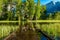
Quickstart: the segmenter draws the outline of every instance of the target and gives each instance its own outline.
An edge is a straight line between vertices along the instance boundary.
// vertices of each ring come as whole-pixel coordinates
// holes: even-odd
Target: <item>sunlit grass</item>
[[[55,23],[43,24],[42,25],[38,23],[37,26],[37,28],[39,28],[43,31],[47,32],[48,35],[56,36],[60,36],[60,23]],[[11,33],[9,32],[12,32],[16,30],[17,30],[18,26],[16,25],[12,26],[14,25],[0,25],[0,38],[7,36]],[[34,27],[34,26],[33,25],[33,27]]]
[[[16,26],[10,25],[0,25],[0,38],[4,37],[10,34],[10,32],[12,32],[16,30],[17,30],[18,26],[14,25]]]
[[[28,22],[33,22],[33,23],[37,22],[38,23],[43,23],[41,24],[43,25],[37,24],[37,27],[41,29],[43,31],[47,32],[49,36],[50,35],[55,36],[60,36],[60,22],[59,24],[60,20],[31,20],[33,21],[28,20]],[[43,24],[44,23],[49,23],[47,24]]]
[[[52,23],[54,24],[51,23],[49,24],[44,24],[41,26],[42,30],[47,32],[48,34],[54,36],[52,35],[56,36],[60,36],[60,23]]]

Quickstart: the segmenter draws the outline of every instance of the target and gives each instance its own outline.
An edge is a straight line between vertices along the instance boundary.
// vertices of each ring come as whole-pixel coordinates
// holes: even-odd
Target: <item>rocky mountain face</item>
[[[52,13],[58,11],[60,11],[60,2],[59,1],[54,3],[53,1],[50,2],[46,4],[47,13]]]

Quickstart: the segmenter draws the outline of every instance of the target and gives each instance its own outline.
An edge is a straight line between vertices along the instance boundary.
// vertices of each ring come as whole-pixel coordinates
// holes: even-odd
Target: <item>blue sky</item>
[[[49,3],[50,1],[54,1],[52,0],[40,0],[41,5],[43,5]],[[60,0],[54,0],[55,2],[60,1]],[[37,0],[33,0],[36,2],[37,2]],[[24,1],[25,0],[23,0],[23,1]]]
[[[43,5],[49,3],[50,1],[54,1],[55,2],[60,1],[60,0],[40,0],[41,5]],[[34,1],[37,2],[37,0]]]
[[[54,1],[55,2],[60,1],[60,0],[40,0],[41,5],[43,5],[50,2],[50,1]]]
[[[40,0],[41,5],[44,4],[48,3],[53,0]]]

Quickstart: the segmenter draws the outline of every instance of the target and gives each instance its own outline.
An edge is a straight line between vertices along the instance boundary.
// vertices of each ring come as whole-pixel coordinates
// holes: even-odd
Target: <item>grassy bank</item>
[[[60,36],[60,23],[51,23],[47,24],[42,24],[41,26],[41,30],[45,31],[46,32],[50,35],[55,36]]]
[[[41,30],[45,32],[49,35],[56,36],[60,36],[60,23],[50,23],[46,24],[37,24],[37,28],[38,26]],[[17,30],[18,26],[16,25],[0,25],[0,39],[1,40],[1,38],[2,38],[9,35],[10,33],[16,30]]]
[[[17,30],[18,26],[17,25],[13,26],[15,25],[0,25],[0,39],[6,36],[7,36],[12,32],[16,30]]]

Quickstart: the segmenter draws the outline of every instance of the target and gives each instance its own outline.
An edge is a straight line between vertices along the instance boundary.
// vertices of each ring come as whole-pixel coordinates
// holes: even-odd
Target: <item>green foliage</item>
[[[17,11],[21,8],[22,0],[17,0]]]
[[[34,0],[30,0],[29,5],[29,18],[32,19],[33,19],[35,12],[35,7]]]
[[[41,15],[40,10],[41,12],[40,7],[40,0],[38,0],[38,2],[36,6],[36,16],[35,14],[37,20],[38,19],[39,19]]]
[[[40,19],[44,20],[47,19],[46,12],[46,6],[42,5],[41,8],[41,13],[40,11],[41,14]]]
[[[52,12],[51,14],[50,12],[49,17],[49,18],[47,19],[52,20]]]
[[[58,11],[59,12],[55,12],[55,18],[53,19],[57,20],[60,20],[60,12]]]
[[[34,0],[27,0],[24,2],[21,1],[23,0],[6,0],[2,1],[2,0],[1,1],[0,5],[5,4],[6,6],[6,7],[2,7],[1,11],[4,12],[5,12],[5,15],[7,12],[8,16],[8,20],[10,16],[12,19],[12,16],[10,14],[14,15],[10,12],[9,12],[6,10],[4,9],[7,9],[8,2],[9,3],[16,3],[16,16],[18,13],[19,10],[20,18],[23,19],[25,18],[23,17],[26,16],[28,17],[24,17],[27,19],[28,19],[32,20],[33,18],[40,19],[42,18],[40,17],[44,15],[45,15],[46,7],[47,6],[41,6],[40,4],[40,0],[38,0],[38,1],[37,5],[35,2],[34,4]],[[1,9],[1,5],[0,7]],[[12,5],[13,4],[11,4],[11,5]],[[22,13],[22,11],[23,11],[23,12]],[[46,16],[44,16],[44,17],[45,17]]]
[[[1,6],[0,7],[0,16],[2,13],[1,12],[3,12],[10,14],[9,15],[10,16],[11,16],[10,13],[7,11],[6,10],[4,11],[4,7],[3,9],[2,4],[5,4],[6,5],[6,9],[9,2],[13,3],[16,2],[17,4],[16,3],[16,8],[17,12],[16,10],[16,16],[18,11],[19,11],[20,17],[24,19],[24,17],[26,15],[29,17],[27,18],[25,17],[27,19],[33,20],[32,19],[34,18],[38,20],[41,19],[46,19],[53,20],[51,19],[58,20],[60,19],[59,16],[59,14],[60,12],[50,13],[48,18],[48,16],[46,16],[46,6],[42,5],[41,7],[40,2],[40,0],[38,0],[38,3],[34,3],[34,0],[27,0],[24,2],[21,1],[23,0],[3,0],[5,1],[1,0],[0,3]],[[20,12],[23,11],[25,12]],[[11,14],[13,15],[12,12]]]
[[[51,20],[60,20],[60,12],[58,10],[57,12],[51,13],[49,13],[49,17],[46,19]]]
[[[2,12],[2,8],[3,0],[0,0],[0,14]]]

